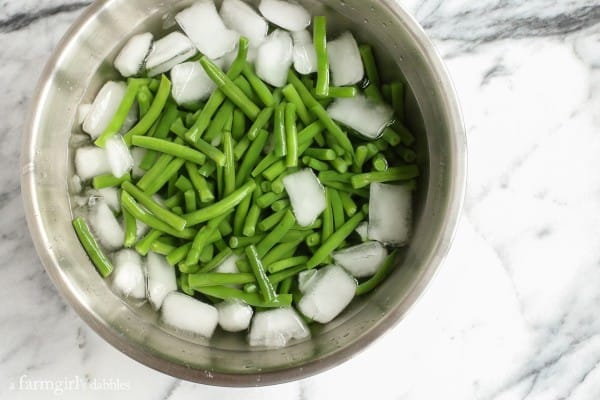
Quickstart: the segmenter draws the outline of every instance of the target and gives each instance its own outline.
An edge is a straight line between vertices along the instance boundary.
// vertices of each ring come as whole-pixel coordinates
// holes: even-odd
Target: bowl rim
[[[42,71],[31,100],[24,127],[21,149],[21,189],[27,224],[37,253],[49,276],[62,296],[85,322],[101,337],[124,354],[146,366],[174,377],[200,383],[218,386],[241,387],[273,385],[302,379],[335,367],[357,354],[382,336],[402,320],[423,294],[448,253],[456,232],[465,197],[467,177],[467,148],[465,128],[455,89],[440,55],[416,19],[394,0],[382,0],[381,4],[397,19],[403,22],[416,40],[445,97],[454,147],[454,172],[447,205],[448,215],[443,221],[436,252],[438,256],[427,265],[406,295],[407,302],[411,304],[406,311],[397,306],[370,331],[345,347],[323,358],[311,361],[301,366],[289,367],[274,371],[262,371],[257,373],[237,374],[203,371],[192,369],[157,356],[136,346],[104,323],[74,295],[47,245],[47,235],[42,226],[35,187],[36,183],[35,174],[31,173],[34,158],[33,135],[39,122],[40,111],[43,107],[45,95],[50,86],[50,78],[56,70],[60,60],[77,33],[109,3],[114,0],[97,0],[88,6],[68,29],[57,45]]]

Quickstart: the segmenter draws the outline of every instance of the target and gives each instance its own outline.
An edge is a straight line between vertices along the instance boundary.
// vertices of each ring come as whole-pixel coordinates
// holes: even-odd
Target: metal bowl
[[[192,1],[136,0],[100,0],[92,4],[68,31],[46,66],[35,94],[24,134],[22,153],[22,189],[28,225],[38,253],[56,287],[84,320],[101,336],[115,347],[141,363],[179,378],[207,384],[230,386],[248,386],[274,384],[302,378],[330,368],[353,356],[397,323],[407,312],[423,291],[447,253],[458,219],[464,194],[466,170],[464,128],[452,85],[438,55],[415,20],[392,0],[367,1],[363,0],[299,1],[315,14],[327,13],[335,31],[349,28],[362,40],[374,45],[381,69],[388,78],[402,78],[410,88],[407,104],[408,124],[416,134],[422,157],[419,162],[423,172],[416,201],[415,229],[412,241],[398,261],[399,265],[387,281],[369,296],[357,300],[340,316],[329,324],[314,329],[312,339],[294,344],[284,349],[250,349],[239,336],[218,335],[209,342],[179,335],[161,326],[155,313],[147,306],[140,307],[126,302],[113,293],[108,282],[100,278],[78,241],[71,226],[71,211],[67,180],[73,173],[70,137],[78,129],[75,122],[78,104],[91,101],[103,82],[117,76],[110,64],[116,53],[130,35],[149,30],[157,33],[174,28],[173,15]]]

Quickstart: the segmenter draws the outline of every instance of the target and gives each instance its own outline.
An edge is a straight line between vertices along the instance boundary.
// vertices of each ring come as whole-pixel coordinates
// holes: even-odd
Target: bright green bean
[[[230,285],[236,285],[248,283],[256,281],[254,275],[249,273],[226,273],[210,272],[208,273],[202,273],[190,274],[188,277],[190,287],[195,289],[197,288],[209,286]]]
[[[257,76],[253,68],[250,64],[246,63],[245,64],[242,71],[244,76],[245,76],[253,90],[256,94],[265,107],[273,107],[275,104],[275,100],[273,95],[266,84]]]
[[[222,250],[207,263],[199,269],[198,273],[199,272],[205,273],[213,270],[217,267],[224,261],[234,253],[229,247],[226,247]]]
[[[265,301],[269,302],[273,301],[278,297],[273,286],[269,280],[262,262],[260,258],[260,253],[254,245],[249,245],[251,246],[246,247],[245,252],[259,287],[262,295]]]
[[[326,198],[326,206],[323,212],[322,217],[323,222],[322,225],[321,240],[324,241],[328,239],[332,235],[334,231],[334,223],[332,205],[332,193],[333,189],[327,187],[325,188]]]
[[[370,86],[378,87],[380,84],[379,74],[372,47],[367,44],[363,44],[359,46],[359,50],[363,63],[368,81]]]
[[[273,114],[273,107],[267,107],[262,110],[258,115],[255,120],[250,127],[247,134],[250,140],[255,140],[260,131],[268,124]]]
[[[313,19],[313,40],[317,58],[317,80],[315,89],[317,96],[326,97],[329,92],[329,66],[326,34],[327,24],[325,16],[315,16]]]
[[[185,166],[191,181],[191,186],[198,192],[200,199],[201,203],[208,203],[216,199],[214,194],[210,188],[207,181],[205,177],[199,174],[198,170],[196,165],[188,162]],[[184,190],[190,190],[189,189],[181,189]],[[181,176],[180,179],[185,177]]]
[[[330,194],[331,206],[334,223],[334,230],[338,230],[343,225],[345,221],[345,217],[343,205],[341,198],[338,191],[334,189],[330,189]]]
[[[176,215],[157,202],[150,196],[136,186],[129,182],[124,182],[121,187],[126,191],[136,200],[146,208],[159,219],[174,228],[180,231],[186,227],[186,221],[182,218]]]
[[[193,189],[193,186],[190,180],[186,177],[184,175],[180,175],[177,180],[175,184],[178,189],[183,192],[188,191]]]
[[[249,42],[248,38],[241,36],[238,43],[238,51],[236,57],[231,65],[227,74],[229,76],[238,76],[242,73],[244,68],[246,65],[247,56],[249,48]]]
[[[246,196],[242,201],[237,207],[235,211],[233,229],[234,235],[239,236],[243,234],[244,223],[249,210],[252,199],[252,196]]]
[[[200,255],[199,260],[200,263],[205,263],[211,260],[214,254],[214,251],[215,247],[213,244],[209,244],[205,246],[204,247]]]
[[[288,73],[288,82],[292,84],[298,93],[306,107],[310,109],[312,107],[319,104],[318,102],[312,95],[307,87],[298,77],[292,69]]]
[[[352,217],[358,211],[358,207],[357,205],[352,198],[351,194],[342,191],[338,191],[340,197],[342,202],[343,208],[345,213],[348,217]]]
[[[340,146],[347,152],[352,153],[353,151],[352,143],[350,141],[347,135],[331,118],[325,109],[320,105],[318,104],[310,108],[312,112],[316,115],[323,124],[327,130],[335,139]]]
[[[333,160],[337,158],[337,156],[334,150],[330,149],[310,148],[308,148],[304,153],[305,155],[316,159],[325,161],[329,161]]]
[[[257,205],[255,199],[250,207],[245,219],[243,229],[243,235],[249,237],[255,236],[256,231],[256,226],[260,217],[261,208]]]
[[[274,180],[287,169],[286,162],[282,160],[280,160],[271,165],[271,166],[264,171],[262,172],[262,176],[266,179],[270,181]]]
[[[276,212],[283,210],[290,207],[290,201],[286,199],[284,200],[279,200],[275,202],[271,205],[271,209]]]
[[[265,265],[269,265],[273,263],[282,259],[292,257],[301,241],[291,242],[281,243],[276,246],[266,254],[263,258],[263,262]]]
[[[138,105],[139,113],[139,117],[142,118],[149,110],[154,97],[150,89],[146,86],[142,86],[138,92],[136,98]]]
[[[175,249],[175,247],[159,240],[157,240],[152,243],[151,247],[151,251],[155,253],[160,254],[165,256]]]
[[[91,233],[89,228],[85,221],[82,217],[78,217],[73,220],[72,224],[80,242],[94,265],[101,275],[105,278],[109,276],[113,271],[113,267],[110,261],[102,251]]]
[[[378,268],[376,272],[372,277],[358,285],[355,293],[358,296],[365,294],[371,291],[379,285],[392,271],[395,264],[394,262],[397,256],[398,250],[396,249],[389,255],[386,258],[383,262]]]
[[[184,196],[185,212],[188,213],[195,211],[197,208],[196,196],[196,192],[193,190],[188,190],[184,192]]]
[[[168,164],[166,168],[152,181],[149,183],[146,189],[144,189],[144,192],[149,195],[155,194],[157,192],[166,184],[173,175],[175,175],[184,164],[186,161],[180,158],[176,158]]]
[[[229,246],[233,249],[239,249],[244,248],[250,245],[256,244],[263,239],[265,235],[256,235],[247,237],[245,236],[231,236],[229,240]]]
[[[314,158],[307,156],[302,157],[302,162],[307,166],[317,171],[326,171],[330,169],[329,164]]]
[[[101,189],[105,188],[118,186],[122,184],[123,182],[127,181],[131,181],[131,175],[128,173],[119,178],[118,178],[113,175],[109,173],[110,174],[106,174],[100,175],[93,177],[92,186],[96,189]]]
[[[383,154],[379,153],[373,158],[372,163],[375,170],[375,171],[382,172],[387,170],[388,168],[388,163],[386,158]]]
[[[207,161],[206,163],[199,167],[197,172],[202,176],[206,178],[211,177],[215,171],[216,169],[216,165],[215,163],[211,161]]]
[[[192,245],[188,252],[185,260],[185,264],[189,265],[193,265],[198,263],[200,255],[206,245],[208,245],[209,238],[216,232],[219,225],[229,214],[229,213],[218,216],[212,219],[204,226],[200,229],[194,238]]]
[[[241,290],[225,286],[214,286],[212,287],[206,287],[198,288],[197,291],[205,295],[216,298],[225,300],[234,298],[241,300],[250,306],[264,308],[277,308],[290,306],[292,302],[292,295],[288,294],[277,295],[273,301],[265,301],[263,297],[257,293],[247,293]]]
[[[225,101],[216,113],[203,136],[204,141],[208,143],[212,143],[222,132],[226,124],[230,118],[234,118],[233,117],[234,104],[229,101]]]
[[[320,182],[327,187],[334,188],[334,189],[344,191],[362,198],[367,200],[369,197],[369,191],[365,189],[355,189],[352,185],[339,182],[331,181]]]
[[[239,187],[249,179],[251,172],[258,162],[262,151],[267,142],[269,135],[267,131],[261,130],[256,138],[252,143],[243,158],[242,162],[237,171],[236,178],[236,185]]]
[[[279,223],[285,214],[286,210],[287,209],[283,209],[281,210],[276,212],[265,218],[257,224],[260,231],[265,232],[269,231]]]
[[[274,273],[306,263],[308,261],[308,257],[304,256],[297,256],[277,261],[269,265],[267,269],[269,273]]]
[[[280,296],[285,294],[289,294],[293,281],[293,277],[289,277],[281,281],[281,282],[278,288],[278,295]]]
[[[279,160],[282,157],[278,157],[274,152],[272,152],[263,157],[263,158],[256,166],[252,171],[251,174],[254,177],[256,177],[263,173],[263,172]]]
[[[167,140],[150,137],[140,136],[133,136],[132,141],[133,145],[157,151],[177,157],[201,165],[206,161],[206,156],[202,153],[196,150],[190,148],[184,145],[178,144]]]
[[[176,248],[170,253],[166,256],[166,260],[171,266],[175,266],[176,265],[186,257],[192,245],[192,241]]]
[[[354,97],[356,96],[358,92],[357,88],[353,86],[343,87],[334,87],[330,86],[329,88],[328,95],[326,95],[330,98],[349,98]]]
[[[239,141],[244,135],[246,131],[246,119],[244,115],[238,108],[234,109],[232,125],[232,135],[235,140]]]
[[[215,203],[189,214],[184,215],[187,221],[187,226],[193,226],[211,219],[228,212],[239,204],[244,198],[252,193],[256,187],[256,184],[254,180],[249,180],[244,185],[240,186],[237,190]]]
[[[381,172],[372,172],[356,175],[351,178],[351,181],[353,188],[358,189],[362,188],[373,182],[385,182],[407,180],[418,177],[419,175],[419,170],[417,166],[413,164],[393,167]]]
[[[334,168],[337,172],[342,173],[342,174],[347,172],[348,168],[348,164],[341,158],[337,158],[329,162]]]
[[[285,97],[287,101],[295,105],[297,114],[300,119],[305,125],[309,125],[314,119],[310,114],[298,92],[291,83],[285,86],[282,90],[282,93]]]
[[[312,247],[318,246],[320,244],[321,240],[321,236],[318,232],[314,232],[306,237],[305,241],[306,241],[307,246]]]
[[[230,132],[224,132],[223,141],[223,145],[225,157],[224,174],[224,194],[227,195],[231,193],[235,190],[236,186],[235,158],[234,156],[233,149],[234,149],[232,137]]]
[[[285,197],[287,196],[283,193],[277,194],[273,192],[268,192],[256,199],[256,203],[259,208],[262,209],[266,208],[270,206],[276,201]]]
[[[279,224],[270,232],[267,235],[261,242],[257,244],[257,250],[260,257],[262,257],[278,243],[280,242],[283,237],[294,225],[296,221],[293,213],[288,209]]]
[[[135,248],[138,253],[143,256],[147,255],[151,248],[153,243],[158,239],[159,239],[162,234],[159,230],[152,229],[140,240],[135,244]]]
[[[201,138],[204,133],[209,126],[215,114],[225,100],[225,94],[220,90],[215,90],[210,96],[208,101],[194,124],[185,134],[186,139],[192,143]]]
[[[296,167],[298,164],[298,141],[296,121],[296,106],[292,103],[287,103],[285,110],[285,122],[286,144],[286,167]]]

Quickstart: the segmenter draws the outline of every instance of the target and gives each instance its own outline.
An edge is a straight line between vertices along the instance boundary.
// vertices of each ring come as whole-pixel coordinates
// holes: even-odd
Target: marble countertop
[[[18,162],[23,117],[39,73],[59,38],[89,2],[70,0],[0,0],[0,80],[3,94],[0,98],[0,256],[0,398],[186,399],[192,396],[198,399],[365,399],[376,391],[378,399],[579,400],[600,398],[600,210],[600,5],[597,0],[406,0],[400,2],[421,22],[445,59],[462,104],[469,143],[469,182],[464,212],[452,250],[426,294],[399,326],[352,360],[323,374],[295,383],[257,389],[227,389],[204,386],[178,380],[138,364],[104,342],[71,309],[53,287],[35,253],[25,223],[19,185]],[[38,380],[76,380],[112,386],[115,390],[56,391],[26,390]]]

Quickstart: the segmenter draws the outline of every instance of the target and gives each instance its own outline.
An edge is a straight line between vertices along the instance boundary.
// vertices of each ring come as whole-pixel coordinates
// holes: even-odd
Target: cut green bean
[[[323,242],[329,238],[333,234],[334,230],[334,223],[332,205],[332,193],[333,189],[327,187],[325,188],[326,200],[326,206],[323,212],[322,217],[323,222],[321,235],[321,239]]]
[[[126,210],[122,210],[124,223],[124,247],[131,248],[135,243],[137,239],[137,225],[135,217],[130,213]]]
[[[201,138],[204,133],[209,126],[215,114],[225,100],[225,94],[220,90],[215,90],[210,96],[208,101],[194,124],[185,134],[186,139],[190,142],[194,142],[200,138]]]
[[[374,182],[386,182],[408,180],[419,176],[419,170],[416,165],[410,164],[412,165],[405,165],[397,167],[393,167],[381,172],[372,172],[356,175],[351,178],[353,188],[358,189],[365,187]]]
[[[369,199],[369,191],[365,189],[355,189],[352,185],[334,181],[321,181],[322,184],[327,187],[333,188],[337,190],[344,191],[353,195],[355,195],[364,199]]]
[[[317,60],[317,80],[315,90],[317,96],[326,97],[329,93],[329,66],[326,34],[327,24],[325,16],[315,16],[313,19],[313,39]]]
[[[274,156],[278,157],[282,157],[286,155],[287,151],[286,142],[286,132],[285,117],[286,103],[282,101],[276,108],[274,114],[274,124],[273,133],[274,147],[273,152]],[[254,177],[255,172],[258,167],[262,165],[262,161],[252,173]],[[265,163],[268,158],[264,158]]]
[[[286,167],[294,167],[298,166],[298,141],[296,121],[296,106],[292,103],[287,103],[285,110],[286,155]]]
[[[145,84],[144,80],[136,79],[129,79],[126,91],[114,115],[104,130],[95,142],[95,144],[101,147],[104,147],[108,139],[118,133],[126,119],[129,112],[133,106],[140,88]]]
[[[225,154],[217,148],[202,139],[198,139],[191,145],[199,151],[204,154],[210,159],[215,162],[216,166],[224,166],[226,159]]]
[[[161,77],[160,85],[150,108],[144,117],[139,120],[137,124],[132,127],[124,136],[125,142],[129,145],[131,144],[133,138],[139,135],[144,135],[151,127],[160,116],[170,95],[171,89],[171,83],[167,77],[163,74]]]
[[[269,273],[274,273],[306,263],[308,261],[308,257],[304,256],[297,256],[277,261],[269,265],[267,269]]]
[[[160,254],[165,256],[175,249],[175,247],[160,240],[156,240],[152,243],[151,247],[151,251],[155,253]]]
[[[256,204],[256,200],[254,200],[250,207],[245,219],[243,229],[243,235],[249,237],[255,236],[256,231],[256,226],[260,217],[261,210],[259,206]]]
[[[334,230],[337,231],[344,224],[345,220],[344,210],[342,200],[340,196],[338,191],[334,189],[329,189],[330,193],[331,206],[334,224]]]
[[[275,202],[271,205],[271,209],[276,212],[283,210],[284,210],[290,207],[290,201],[286,199],[284,200],[279,200]]]
[[[318,232],[314,232],[306,237],[305,241],[306,241],[307,246],[312,247],[318,246],[321,242],[321,236]]]
[[[206,163],[199,167],[197,172],[202,176],[206,178],[212,176],[216,169],[216,165],[215,163],[211,161],[207,161]]]
[[[185,212],[188,213],[195,211],[196,211],[197,207],[196,196],[196,192],[193,190],[188,190],[184,192],[184,196]]]
[[[193,265],[198,263],[200,255],[205,247],[208,243],[211,236],[216,232],[219,225],[227,216],[229,214],[223,214],[213,219],[200,229],[194,238],[192,245],[187,254],[185,261],[186,265]]]
[[[259,257],[263,257],[269,250],[279,242],[283,237],[294,225],[296,221],[293,213],[289,210],[287,210],[284,216],[278,225],[270,232],[267,235],[256,247],[259,255]]]
[[[244,68],[246,65],[247,56],[249,48],[249,39],[245,37],[241,36],[238,42],[238,49],[236,57],[232,63],[227,74],[228,76],[233,77],[238,76],[242,73]]]
[[[223,141],[223,145],[225,157],[224,174],[224,195],[228,195],[234,191],[236,187],[236,182],[235,159],[233,149],[234,149],[232,137],[230,132],[224,132]]]
[[[260,100],[259,99],[253,90],[250,84],[247,79],[243,76],[240,76],[233,80],[233,82],[250,101],[255,104],[258,104]]]
[[[237,289],[225,286],[215,286],[211,287],[200,287],[197,291],[205,295],[224,300],[231,299],[238,299],[253,307],[266,308],[277,308],[290,306],[292,302],[292,295],[288,294],[284,294],[276,296],[273,301],[265,301],[261,295],[257,293],[247,293],[242,290]]]
[[[272,214],[258,223],[258,229],[263,232],[265,232],[269,231],[275,227],[281,220],[285,214],[286,209],[282,209],[282,210],[276,212]]]
[[[182,204],[183,200],[183,196],[181,192],[177,192],[172,196],[163,201],[163,205],[168,208],[170,209],[177,206]]]
[[[254,245],[249,245],[251,246],[246,247],[245,253],[247,257],[259,287],[262,295],[265,301],[269,302],[273,301],[278,297],[272,284],[269,280],[262,262],[260,258],[260,253]]]
[[[140,136],[134,136],[132,139],[132,144],[137,146],[167,154],[201,165],[206,161],[206,156],[202,153],[196,150],[190,148],[184,145],[178,144],[167,140],[150,137]]]
[[[150,196],[136,186],[129,182],[124,182],[121,187],[126,191],[136,200],[145,207],[158,218],[175,229],[182,231],[186,226],[186,221],[182,218],[176,215],[157,202]]]
[[[281,243],[277,245],[271,250],[263,257],[263,262],[265,265],[269,265],[273,263],[282,259],[292,257],[301,241],[291,242]]]
[[[312,231],[304,230],[299,230],[291,229],[281,238],[280,242],[284,243],[289,242],[296,242],[304,240],[308,235],[312,233]]]
[[[105,255],[100,248],[94,237],[93,237],[87,224],[82,217],[78,217],[73,220],[72,224],[79,240],[94,265],[104,279],[107,277],[113,272],[113,267],[109,259]]]
[[[207,129],[205,134],[203,136],[204,142],[212,143],[222,132],[229,119],[233,118],[233,114],[234,106],[230,101],[224,101],[219,109],[214,116]]]
[[[163,233],[157,230],[152,229],[140,240],[135,244],[135,248],[138,253],[143,256],[146,256],[151,249],[153,243],[160,238]]]
[[[312,112],[316,115],[323,124],[327,130],[335,139],[338,144],[346,151],[352,153],[353,151],[352,143],[350,141],[346,133],[340,128],[338,124],[333,121],[327,112],[322,106],[318,104],[310,108]]]
[[[150,89],[146,86],[142,86],[138,92],[136,99],[138,104],[139,116],[141,119],[147,113],[150,108],[152,101],[154,97]]]
[[[221,264],[228,258],[233,255],[233,251],[228,247],[226,247],[222,250],[203,266],[199,270],[198,272],[206,273],[211,271],[218,267]]]
[[[100,175],[93,177],[92,184],[95,189],[101,189],[111,187],[120,186],[123,182],[127,181],[131,181],[131,175],[128,173],[122,176],[123,177],[118,178],[111,174],[106,174]]]
[[[247,117],[254,121],[259,114],[260,110],[233,82],[223,71],[205,56],[201,58],[200,62],[210,78],[214,81],[222,92],[241,110],[242,110]]]
[[[240,160],[253,142],[246,136],[244,136],[234,147],[234,156],[236,161]]]
[[[252,199],[252,196],[246,196],[242,201],[237,207],[235,211],[233,229],[234,235],[238,236],[242,236],[243,233],[244,223],[249,210]]]
[[[201,273],[191,274],[188,276],[188,280],[190,287],[195,289],[197,288],[210,286],[231,285],[239,285],[256,281],[254,275],[249,273],[227,273],[209,272],[207,273]]]
[[[408,145],[406,146],[411,146],[415,141],[416,140],[413,134],[402,124],[398,121],[396,121],[393,125],[394,130],[400,135],[403,144]]]
[[[189,242],[176,248],[170,253],[166,256],[166,260],[171,266],[175,266],[176,265],[186,257],[193,243]]]
[[[281,281],[281,282],[278,288],[278,295],[280,295],[289,294],[290,292],[293,281],[293,277],[289,277]]]
[[[363,44],[359,46],[359,50],[363,63],[368,81],[370,86],[378,87],[380,86],[380,82],[378,70],[372,47],[367,44]]]
[[[279,160],[281,161],[278,161],[273,164],[262,173],[262,176],[266,179],[270,181],[274,180],[287,169],[287,166],[285,161],[283,160]]]
[[[256,203],[259,208],[262,209],[269,207],[272,203],[285,197],[286,195],[282,193],[278,194],[277,194],[273,192],[269,192],[262,195],[258,198],[256,199]]]
[[[337,158],[329,162],[334,168],[337,172],[342,174],[347,172],[348,168],[348,165],[343,158]]]
[[[292,84],[298,93],[306,107],[310,109],[312,106],[319,105],[318,101],[314,98],[308,89],[302,81],[298,77],[291,68],[288,73],[288,82]]]
[[[257,76],[253,68],[250,64],[246,63],[245,64],[242,71],[244,75],[248,81],[254,92],[266,108],[267,107],[273,107],[275,104],[275,100],[273,95],[266,84]]]
[[[185,239],[190,239],[194,237],[197,231],[188,228],[181,230],[177,230],[148,212],[138,204],[132,196],[125,191],[121,191],[121,206],[128,211],[138,220],[152,228],[173,236]]]
[[[257,177],[261,174],[267,169],[275,163],[280,160],[281,157],[276,156],[273,151],[264,157],[263,158],[256,166],[253,170],[252,169],[251,175],[256,178]]]
[[[209,244],[205,246],[200,254],[199,261],[201,263],[205,263],[211,260],[214,254],[214,251],[215,247],[213,244]]]
[[[305,165],[317,171],[326,171],[330,169],[329,165],[325,162],[319,160],[308,156],[303,156],[302,160],[304,164]]]
[[[144,192],[149,195],[155,194],[157,192],[168,182],[170,178],[178,172],[181,167],[185,164],[185,160],[180,158],[176,158],[169,163],[166,167],[153,181],[149,182]],[[139,181],[138,184],[139,187]]]
[[[309,148],[303,153],[307,156],[320,160],[325,161],[329,161],[333,160],[337,158],[337,155],[334,150],[330,149],[310,148]]]
[[[189,162],[185,164],[188,175],[190,178],[192,187],[198,192],[200,199],[201,203],[208,203],[214,200],[215,198],[214,194],[210,188],[207,181],[205,177],[199,174],[198,170],[195,164]],[[181,189],[182,190],[188,190],[191,188]]]
[[[327,97],[332,98],[349,98],[354,97],[356,96],[358,92],[357,88],[353,86],[341,87],[331,87],[330,85]]]
[[[356,203],[352,198],[351,194],[342,191],[338,191],[340,197],[342,202],[343,208],[345,213],[348,217],[352,217],[358,211],[358,207]]]
[[[297,114],[300,119],[305,125],[309,125],[314,119],[309,113],[309,112],[297,91],[295,87],[291,84],[287,84],[282,90],[282,93],[285,97],[288,102],[295,105]]]
[[[390,274],[393,269],[398,251],[396,248],[390,255],[389,254],[383,262],[378,268],[376,272],[372,277],[358,285],[355,293],[358,296],[368,293],[374,289]]]
[[[260,131],[268,124],[273,114],[273,107],[267,107],[262,110],[258,115],[255,120],[250,127],[247,134],[250,140],[255,140]]]
[[[388,163],[386,158],[383,154],[379,153],[372,159],[373,168],[377,171],[382,172],[387,170],[388,168]]]
[[[232,124],[232,135],[235,140],[238,141],[243,137],[246,131],[246,119],[244,114],[240,110],[236,108],[234,110]]]
[[[250,245],[256,244],[263,239],[265,235],[255,235],[250,237],[242,236],[232,236],[229,240],[229,246],[233,249],[239,249],[244,248]]]
[[[193,190],[193,186],[191,182],[188,178],[183,175],[180,175],[177,180],[175,184],[176,188],[183,192],[191,190]]]
[[[240,203],[245,197],[250,195],[256,189],[256,184],[254,180],[250,180],[241,186],[235,191],[217,202],[192,213],[184,215],[187,221],[187,226],[193,226],[211,219],[228,212]]]
[[[306,264],[302,264],[297,266],[287,269],[280,271],[269,276],[269,279],[272,284],[275,285],[289,278],[297,275],[301,272],[307,270]]]
[[[237,171],[236,178],[236,185],[239,187],[245,183],[250,176],[252,169],[258,164],[261,153],[268,140],[269,135],[267,131],[261,130],[256,138],[252,143],[243,158],[242,162]]]
[[[306,264],[307,269],[313,268],[320,264],[332,253],[333,253],[348,236],[353,233],[357,226],[364,219],[365,215],[362,211],[356,214],[347,221],[337,230],[330,236],[326,240],[322,240],[321,246],[313,255]]]

